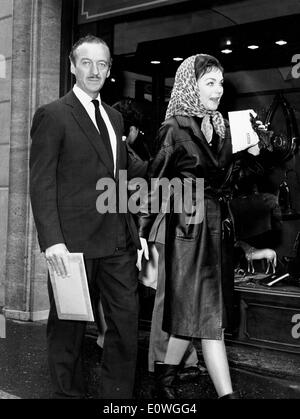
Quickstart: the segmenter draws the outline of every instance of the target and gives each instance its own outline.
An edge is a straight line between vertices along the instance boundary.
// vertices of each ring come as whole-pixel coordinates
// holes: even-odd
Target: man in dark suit
[[[145,165],[128,155],[126,144],[122,139],[123,131],[123,121],[120,113],[102,102],[99,93],[110,73],[111,57],[107,43],[96,37],[88,36],[79,40],[73,47],[70,55],[71,71],[76,77],[76,85],[67,95],[56,101],[39,108],[34,117],[31,131],[32,141],[30,160],[30,188],[32,208],[41,249],[45,254],[48,264],[62,277],[68,273],[67,252],[83,252],[95,316],[100,296],[103,307],[107,329],[102,357],[100,398],[132,398],[137,350],[138,302],[137,289],[136,249],[141,246],[131,214],[99,213],[95,205],[100,192],[95,189],[99,179],[108,178],[115,182],[118,197],[119,170],[128,170],[129,176],[143,175],[146,169]],[[56,398],[82,398],[84,394],[84,382],[82,368],[82,346],[86,322],[58,320],[50,281],[48,281],[50,304],[50,310],[47,328],[47,337],[50,372]]]

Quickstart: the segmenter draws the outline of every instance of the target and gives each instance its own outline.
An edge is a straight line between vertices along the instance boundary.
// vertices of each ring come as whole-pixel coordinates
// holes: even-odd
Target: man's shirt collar
[[[80,88],[75,84],[73,88],[73,91],[76,96],[80,101],[84,107],[88,107],[93,99],[86,93]],[[101,106],[101,100],[100,93],[97,94],[99,95],[95,98],[99,101],[99,105]]]

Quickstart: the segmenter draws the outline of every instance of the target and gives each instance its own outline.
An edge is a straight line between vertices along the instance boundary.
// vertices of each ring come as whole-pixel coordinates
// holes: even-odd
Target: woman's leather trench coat
[[[233,245],[233,233],[224,227],[224,220],[228,217],[227,200],[231,193],[230,189],[232,178],[233,160],[230,133],[227,123],[225,140],[219,140],[215,154],[205,139],[195,118],[191,117],[176,116],[165,121],[158,134],[159,150],[149,167],[149,178],[163,178],[172,179],[176,177],[182,180],[189,178],[193,180],[204,178],[204,216],[201,222],[189,222],[192,218],[184,211],[175,214],[171,199],[170,211],[166,214],[166,254],[165,258],[166,274],[166,284],[163,329],[170,333],[180,336],[213,339],[221,339],[222,331],[230,319],[233,291],[233,265],[232,261]],[[149,205],[144,205],[140,215],[140,236],[148,238],[152,226],[157,216],[149,211]],[[153,189],[148,198],[148,203],[157,195]]]

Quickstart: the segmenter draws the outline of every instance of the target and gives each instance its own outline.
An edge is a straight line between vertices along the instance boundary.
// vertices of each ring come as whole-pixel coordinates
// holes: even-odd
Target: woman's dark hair
[[[224,70],[219,61],[214,57],[210,55],[204,54],[200,54],[196,57],[195,62],[195,72],[196,80],[197,80],[205,74],[215,68],[218,68],[223,74]]]

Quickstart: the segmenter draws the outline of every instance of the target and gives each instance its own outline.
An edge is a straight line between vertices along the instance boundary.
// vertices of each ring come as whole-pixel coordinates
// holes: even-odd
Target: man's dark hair
[[[112,60],[109,46],[107,44],[104,40],[100,38],[90,34],[80,38],[72,47],[69,57],[71,62],[75,65],[76,63],[76,49],[81,45],[85,43],[92,43],[101,44],[107,47],[108,51],[109,51],[110,59],[109,65],[111,66]]]
[[[214,57],[210,55],[204,54],[200,54],[196,57],[195,62],[195,72],[196,80],[197,80],[205,74],[216,68],[219,69],[223,74],[224,70],[217,58]]]

